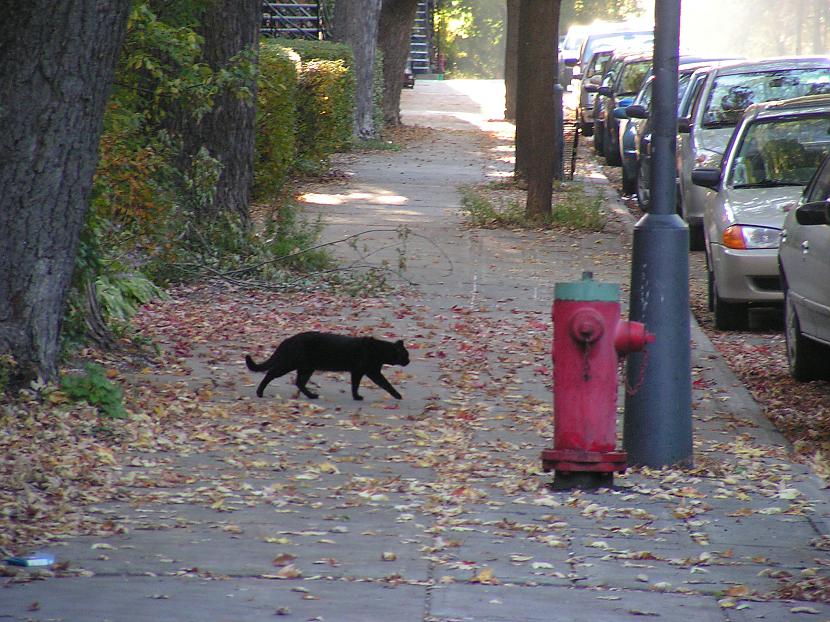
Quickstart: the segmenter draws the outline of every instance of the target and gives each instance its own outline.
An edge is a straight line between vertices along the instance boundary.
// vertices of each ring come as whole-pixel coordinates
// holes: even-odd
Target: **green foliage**
[[[254,171],[255,177],[254,196],[259,198],[275,196],[282,188],[292,170],[296,148],[296,106],[297,84],[300,59],[295,52],[271,41],[264,40],[260,48],[260,69],[258,91],[256,146]]]
[[[354,105],[354,91],[353,56],[349,45],[325,41],[274,39],[267,46],[281,46],[300,56],[299,74],[297,78],[295,105],[296,132],[295,137],[295,164],[297,171],[316,172],[322,168],[331,154],[346,149],[350,144],[353,131]]]
[[[446,58],[445,73],[449,78],[479,78],[492,79],[502,77],[504,58],[504,34],[506,23],[506,8],[503,0],[449,0],[440,4],[436,9],[436,28],[439,48]]]
[[[560,31],[563,35],[571,23],[588,24],[596,20],[615,21],[621,21],[639,16],[643,13],[638,0],[562,0],[560,11]]]
[[[301,57],[299,58],[304,62],[315,60],[343,61],[346,66],[353,66],[353,56],[352,51],[349,45],[342,43],[327,41],[310,40],[300,39],[284,39],[276,38],[271,40],[276,44],[292,50]]]
[[[85,401],[91,405],[97,407],[100,413],[110,418],[121,419],[127,418],[128,414],[123,405],[123,393],[120,387],[108,380],[104,371],[100,366],[92,364],[86,364],[84,375],[68,375],[61,378],[60,389],[71,399],[75,401]]]
[[[140,307],[152,300],[166,297],[166,293],[143,274],[139,272],[127,272],[125,273],[110,273],[99,276],[95,281],[97,296],[103,309],[106,318],[126,322],[135,315]]]
[[[309,171],[319,170],[330,155],[348,146],[352,138],[354,113],[354,77],[343,60],[315,60],[303,64],[298,86],[297,105],[297,155],[301,169]]]

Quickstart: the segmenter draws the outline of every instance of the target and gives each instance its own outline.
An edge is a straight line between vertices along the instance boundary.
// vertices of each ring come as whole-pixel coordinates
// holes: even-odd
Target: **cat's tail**
[[[268,361],[258,364],[254,361],[250,355],[246,355],[245,360],[247,366],[249,370],[257,372],[262,372],[268,369]]]

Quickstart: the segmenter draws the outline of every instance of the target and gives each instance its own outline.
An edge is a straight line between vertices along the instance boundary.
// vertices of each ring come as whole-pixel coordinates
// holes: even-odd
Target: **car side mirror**
[[[687,117],[683,117],[678,119],[678,132],[680,133],[689,134],[691,131],[691,119]]]
[[[830,201],[816,201],[801,205],[797,208],[795,213],[796,221],[802,225],[825,225],[830,224]]]
[[[592,83],[588,83],[584,85],[584,87],[585,91],[589,93],[596,93],[598,92],[600,87],[597,85]]]
[[[598,90],[599,94],[606,97],[610,97],[614,95],[612,88],[607,86],[600,86]]]
[[[697,168],[692,171],[691,176],[691,180],[693,184],[713,190],[717,190],[721,181],[721,173],[720,169],[706,168]]]
[[[643,119],[648,119],[649,117],[648,109],[644,106],[640,104],[632,104],[626,108],[626,113],[628,118]]]
[[[629,118],[627,114],[627,107],[616,107],[613,111],[613,117],[620,120],[624,120]]]

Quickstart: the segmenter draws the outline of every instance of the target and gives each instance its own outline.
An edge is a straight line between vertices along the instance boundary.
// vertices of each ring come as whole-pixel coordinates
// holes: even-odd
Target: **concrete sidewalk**
[[[123,528],[120,534],[73,537],[49,549],[62,565],[56,576],[25,582],[27,570],[0,590],[0,620],[153,622],[290,620],[338,622],[511,622],[663,620],[669,622],[830,620],[830,605],[781,597],[801,594],[828,576],[828,494],[804,466],[790,462],[786,443],[770,426],[704,334],[693,325],[695,467],[689,470],[633,471],[616,478],[616,489],[593,492],[551,492],[540,469],[539,451],[551,445],[550,308],[554,283],[578,279],[583,270],[593,270],[599,280],[626,284],[630,218],[597,177],[582,180],[607,195],[612,218],[603,233],[572,235],[554,232],[470,230],[460,221],[458,185],[494,179],[508,171],[509,137],[483,140],[481,129],[502,131],[498,83],[420,82],[404,96],[404,121],[439,129],[404,150],[353,155],[339,163],[349,180],[317,188],[305,199],[327,219],[326,238],[332,241],[367,230],[352,249],[343,245],[343,260],[405,259],[410,286],[388,297],[354,301],[228,292],[172,300],[182,308],[223,302],[238,316],[240,337],[199,343],[211,353],[210,366],[196,354],[189,362],[195,376],[212,379],[215,425],[201,430],[199,450],[125,457],[122,499],[95,510]],[[413,362],[407,369],[388,368],[387,375],[405,398],[399,403],[364,381],[365,402],[352,402],[344,379],[314,375],[322,397],[314,403],[295,399],[287,377],[270,384],[263,401],[253,395],[258,379],[240,363],[253,342],[265,351],[303,320],[311,327],[357,329],[406,340]]]

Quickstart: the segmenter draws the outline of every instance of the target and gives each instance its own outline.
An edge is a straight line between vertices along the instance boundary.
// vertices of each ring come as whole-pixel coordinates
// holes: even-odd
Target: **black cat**
[[[270,381],[293,370],[297,370],[296,387],[309,398],[316,399],[318,395],[308,390],[306,385],[314,371],[351,371],[352,396],[356,400],[363,400],[358,391],[361,379],[365,375],[398,400],[401,396],[380,371],[384,364],[405,366],[409,364],[409,355],[401,339],[394,343],[369,337],[354,337],[313,331],[301,333],[283,340],[269,359],[258,365],[249,355],[245,358],[247,366],[252,371],[267,372],[256,392],[258,397],[262,397],[264,390]]]

